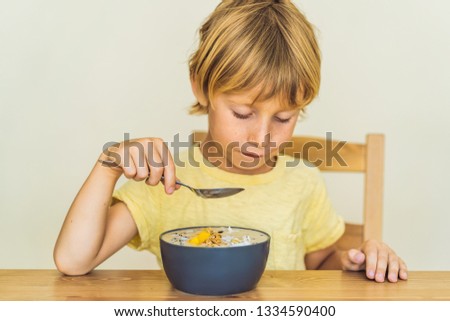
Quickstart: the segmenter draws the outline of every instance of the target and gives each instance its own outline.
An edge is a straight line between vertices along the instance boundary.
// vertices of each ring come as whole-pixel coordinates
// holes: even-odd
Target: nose
[[[270,132],[269,123],[263,119],[261,120],[260,120],[249,128],[248,133],[247,141],[250,142],[256,143],[255,145],[259,147],[261,147],[266,140],[270,137]]]

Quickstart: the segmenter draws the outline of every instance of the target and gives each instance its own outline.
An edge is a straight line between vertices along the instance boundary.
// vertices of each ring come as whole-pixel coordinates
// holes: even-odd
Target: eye
[[[239,119],[247,119],[252,115],[250,114],[246,115],[238,113],[234,111],[233,112],[233,116]]]
[[[287,118],[285,118],[275,117],[276,121],[282,123],[288,123],[291,119],[291,117]]]

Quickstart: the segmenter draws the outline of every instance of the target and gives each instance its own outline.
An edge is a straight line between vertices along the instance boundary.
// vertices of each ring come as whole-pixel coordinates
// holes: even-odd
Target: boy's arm
[[[306,269],[311,270],[341,270],[342,268],[341,260],[339,258],[340,251],[333,245],[324,249],[312,252],[305,255],[305,263]]]
[[[66,274],[75,275],[86,274],[130,241],[137,233],[137,228],[129,211],[124,203],[118,203],[110,208],[111,199],[115,185],[122,173],[126,178],[144,182],[152,186],[159,185],[163,174],[166,194],[171,194],[181,186],[176,184],[175,165],[169,150],[161,138],[141,138],[112,145],[100,157],[72,204],[64,222],[54,249],[54,259],[58,270]],[[104,165],[112,163],[116,165],[112,167]]]
[[[306,254],[305,259],[305,265],[307,269],[323,269],[321,270],[339,269],[353,271],[365,270],[367,278],[372,279],[378,282],[384,282],[386,275],[390,282],[397,282],[398,278],[407,280],[407,268],[404,262],[390,247],[383,243],[373,240],[367,240],[357,249],[351,249],[347,251],[339,251],[335,244],[327,248]]]
[[[129,242],[137,233],[137,228],[131,215],[125,204],[120,202],[110,208],[111,195],[120,174],[97,163],[76,197],[67,215],[54,248],[54,260],[59,271],[69,275],[81,275],[89,272]]]

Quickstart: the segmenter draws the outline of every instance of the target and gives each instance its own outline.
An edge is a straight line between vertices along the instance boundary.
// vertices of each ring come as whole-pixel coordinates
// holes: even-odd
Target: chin
[[[234,164],[232,170],[237,173],[242,174],[252,175],[257,174],[261,174],[270,171],[271,169],[270,167],[265,165],[263,160],[262,160],[256,164],[248,161],[249,160],[243,160],[244,165],[240,163]]]

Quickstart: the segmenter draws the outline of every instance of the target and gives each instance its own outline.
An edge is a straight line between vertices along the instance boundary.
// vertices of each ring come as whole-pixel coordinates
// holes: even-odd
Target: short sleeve
[[[134,220],[138,230],[138,235],[131,240],[128,245],[137,250],[151,249],[152,245],[151,241],[154,237],[155,229],[152,227],[156,220],[154,219],[160,210],[160,205],[159,186],[154,187],[146,185],[143,181],[140,182],[129,180],[118,189],[113,192],[113,197],[112,204],[118,201],[124,202],[128,208]]]
[[[309,203],[305,215],[302,226],[302,230],[304,238],[305,253],[307,253],[323,249],[335,243],[343,234],[345,229],[345,225],[343,219],[337,215],[328,196],[324,180],[318,169],[316,169],[311,184],[313,185],[311,194],[308,200]]]

